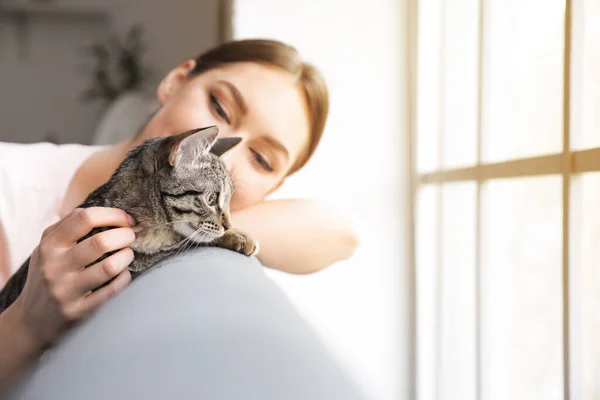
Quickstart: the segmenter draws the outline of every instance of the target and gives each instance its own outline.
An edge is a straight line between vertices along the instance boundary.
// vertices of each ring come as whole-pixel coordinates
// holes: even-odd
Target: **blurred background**
[[[158,106],[153,94],[158,80],[178,63],[226,40],[245,38],[274,38],[290,43],[323,72],[331,92],[331,112],[323,139],[308,167],[291,177],[272,198],[319,198],[334,202],[355,218],[361,243],[354,257],[310,276],[295,276],[268,270],[269,276],[280,285],[340,361],[373,399],[467,400],[600,399],[600,211],[600,74],[600,0],[303,0],[174,0],[170,1],[0,0],[0,141],[110,144],[129,137]],[[126,80],[115,86],[105,79],[115,73],[115,59],[125,66]]]

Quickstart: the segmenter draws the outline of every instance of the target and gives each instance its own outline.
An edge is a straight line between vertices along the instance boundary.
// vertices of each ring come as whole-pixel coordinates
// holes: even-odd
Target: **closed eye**
[[[273,172],[273,168],[272,167],[268,162],[261,154],[256,151],[252,149],[250,149],[251,152],[253,156],[253,160],[251,161],[258,163],[259,166],[263,169],[268,172]]]
[[[219,117],[223,119],[227,124],[231,123],[230,119],[226,112],[216,97],[211,91],[209,94],[209,99],[211,106]]]
[[[202,195],[202,192],[191,190],[190,190],[178,193],[161,192],[162,195],[175,198],[179,198],[187,196],[197,196]]]
[[[180,214],[192,214],[196,215],[200,217],[203,217],[203,215],[202,215],[196,211],[191,209],[186,209],[175,206],[172,207],[172,210]]]

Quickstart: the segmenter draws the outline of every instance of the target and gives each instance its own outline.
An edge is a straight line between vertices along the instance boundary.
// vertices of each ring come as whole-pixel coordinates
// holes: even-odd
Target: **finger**
[[[116,208],[98,207],[92,207],[83,209],[79,208],[74,210],[61,225],[56,228],[53,235],[56,244],[63,245],[72,245],[91,231],[92,229],[100,227],[130,227],[134,225],[133,218],[122,210]]]
[[[86,239],[78,244],[71,250],[72,258],[71,266],[74,271],[93,262],[106,253],[125,248],[131,245],[135,240],[135,234],[131,228],[114,228],[96,234]]]
[[[134,258],[134,252],[129,248],[124,248],[107,258],[83,270],[77,274],[77,280],[76,284],[77,288],[76,293],[85,293],[99,287],[122,272],[126,268],[130,265]]]
[[[124,288],[128,286],[131,281],[131,275],[128,270],[124,270],[108,285],[88,295],[81,303],[80,309],[78,310],[81,316],[85,315],[99,307],[112,297],[121,292]]]

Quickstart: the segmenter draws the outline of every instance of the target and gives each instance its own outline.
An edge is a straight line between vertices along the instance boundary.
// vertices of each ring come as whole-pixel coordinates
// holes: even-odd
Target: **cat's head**
[[[158,194],[169,224],[175,232],[196,242],[209,242],[221,236],[230,225],[229,205],[233,192],[233,184],[226,167],[220,157],[240,142],[241,138],[225,138],[217,139],[218,130],[216,126],[206,128],[196,129],[177,135],[159,139],[154,157],[153,174]]]

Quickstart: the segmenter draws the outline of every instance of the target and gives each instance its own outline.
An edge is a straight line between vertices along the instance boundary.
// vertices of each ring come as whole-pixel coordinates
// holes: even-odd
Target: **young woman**
[[[156,94],[162,106],[132,140],[110,147],[41,144],[31,145],[0,144],[0,271],[4,272],[4,281],[32,253],[30,269],[24,290],[18,300],[0,316],[0,382],[19,372],[28,361],[36,358],[45,345],[55,340],[68,323],[86,315],[127,286],[131,278],[126,268],[134,256],[128,247],[135,238],[131,229],[132,219],[121,210],[108,208],[74,209],[88,194],[107,180],[131,148],[150,138],[178,133],[194,128],[217,124],[221,135],[241,137],[243,141],[227,154],[225,161],[235,181],[236,191],[231,204],[233,224],[259,241],[261,246],[260,261],[266,266],[298,274],[314,272],[351,255],[358,243],[348,222],[327,205],[307,200],[264,201],[265,197],[279,187],[287,176],[299,170],[313,154],[323,132],[328,111],[328,93],[323,79],[315,68],[301,60],[295,49],[276,41],[248,40],[227,43],[211,50],[195,59],[188,60],[170,71],[158,86]],[[75,243],[93,228],[101,226],[115,226],[120,228],[101,233],[81,243]],[[104,261],[84,270],[83,266],[112,250],[120,250]],[[88,292],[114,277],[115,281],[93,294]]]

